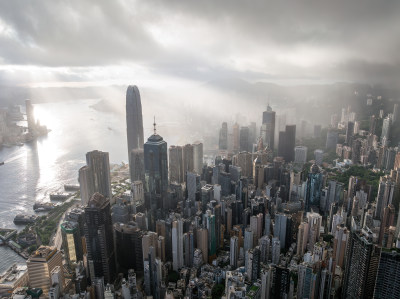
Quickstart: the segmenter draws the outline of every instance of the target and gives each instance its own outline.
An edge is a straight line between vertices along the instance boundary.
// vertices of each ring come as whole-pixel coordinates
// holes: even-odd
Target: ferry
[[[69,198],[70,196],[70,194],[66,193],[53,193],[51,194],[50,195],[50,200],[59,200],[63,201]]]
[[[78,191],[80,190],[80,186],[79,185],[65,184],[64,186],[64,190],[67,191],[74,191],[72,192]]]
[[[52,210],[55,206],[54,204],[46,202],[35,202],[35,205],[34,203],[33,208],[35,212],[46,211]]]
[[[37,216],[33,215],[21,214],[17,214],[19,215],[16,215],[13,221],[16,224],[25,224],[34,223],[37,218]]]

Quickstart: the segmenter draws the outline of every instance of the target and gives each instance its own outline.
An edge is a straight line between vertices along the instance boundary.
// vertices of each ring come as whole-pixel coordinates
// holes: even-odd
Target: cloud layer
[[[226,77],[236,77],[251,81],[270,81],[289,84],[305,82],[313,83],[345,81],[394,84],[400,80],[400,17],[400,2],[395,0],[379,1],[368,0],[334,1],[208,1],[147,0],[143,1],[114,0],[88,1],[58,0],[30,1],[15,0],[0,2],[0,85],[47,84],[66,84],[70,82],[91,85],[101,82],[107,84],[118,82],[122,84],[128,81],[146,81],[149,86],[177,80],[203,82]]]

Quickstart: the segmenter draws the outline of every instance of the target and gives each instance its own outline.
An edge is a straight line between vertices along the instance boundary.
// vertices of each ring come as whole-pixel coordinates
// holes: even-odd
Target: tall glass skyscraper
[[[168,171],[167,148],[167,144],[160,135],[155,133],[149,137],[147,141],[144,145],[144,155],[145,177],[145,191],[149,193],[152,199],[153,204],[155,197],[160,198],[157,202],[157,208],[161,208],[162,197],[166,196],[168,188]]]
[[[143,127],[142,110],[140,94],[137,86],[128,86],[126,97],[126,115],[127,131],[128,151],[129,154],[133,149],[143,148],[144,139],[143,134]]]

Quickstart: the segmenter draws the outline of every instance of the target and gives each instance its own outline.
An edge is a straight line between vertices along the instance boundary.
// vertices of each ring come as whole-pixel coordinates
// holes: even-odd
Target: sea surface
[[[125,114],[96,110],[92,106],[100,101],[99,99],[89,99],[51,103],[35,104],[34,111],[36,119],[51,130],[47,136],[40,137],[36,141],[20,146],[0,149],[0,160],[6,163],[0,167],[0,228],[14,228],[21,230],[24,226],[13,224],[14,216],[19,213],[34,214],[33,205],[35,201],[49,201],[49,195],[53,192],[63,191],[64,184],[78,184],[78,169],[85,164],[85,153],[96,149],[110,153],[110,163],[120,164],[128,161],[126,134],[126,125]],[[158,131],[169,144],[183,144],[177,133],[177,127],[184,131],[186,126],[181,126],[171,114],[163,112]],[[0,246],[0,273],[15,262],[23,260],[11,250],[4,246]],[[152,133],[153,113],[149,116],[144,115],[144,129],[145,141]],[[169,123],[171,117],[175,121]],[[153,112],[154,108],[147,111]]]

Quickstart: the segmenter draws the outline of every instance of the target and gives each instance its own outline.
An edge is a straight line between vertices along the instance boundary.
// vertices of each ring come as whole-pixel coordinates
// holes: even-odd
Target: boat
[[[46,211],[52,210],[55,206],[54,204],[47,202],[35,202],[33,206],[33,208],[35,212]]]
[[[37,217],[38,216],[33,215],[23,214],[17,214],[14,219],[13,222],[16,224],[25,224],[34,223],[36,221]]]
[[[80,190],[80,186],[79,185],[65,184],[64,186],[64,190],[67,191],[74,191],[72,192],[78,191]]]
[[[4,162],[0,162],[0,166],[4,165],[6,163]]]
[[[70,196],[70,194],[66,193],[53,193],[51,194],[50,195],[50,200],[59,200],[63,201],[69,198]]]
[[[22,142],[16,144],[21,147],[24,146],[24,143],[20,143]]]

